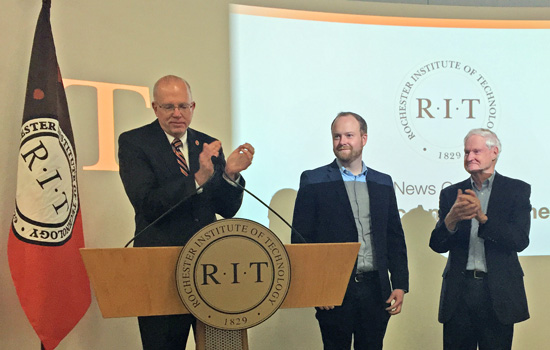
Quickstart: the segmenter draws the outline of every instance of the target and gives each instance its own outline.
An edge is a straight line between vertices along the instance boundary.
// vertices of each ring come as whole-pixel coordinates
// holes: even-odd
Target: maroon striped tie
[[[176,155],[178,164],[179,164],[180,170],[185,176],[188,176],[189,172],[189,168],[186,161],[184,156],[180,149],[183,145],[182,141],[180,139],[176,138],[172,143],[172,147],[173,151]]]

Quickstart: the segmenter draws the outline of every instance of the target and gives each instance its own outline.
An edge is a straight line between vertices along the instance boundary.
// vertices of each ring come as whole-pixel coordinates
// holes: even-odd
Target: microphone
[[[212,156],[211,159],[211,161],[214,167],[214,174],[217,172],[221,172],[223,175],[224,169],[224,165],[220,156]],[[220,155],[222,151],[220,148]]]

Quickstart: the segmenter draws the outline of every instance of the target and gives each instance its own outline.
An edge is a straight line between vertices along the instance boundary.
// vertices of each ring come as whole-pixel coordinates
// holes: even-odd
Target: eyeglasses
[[[195,106],[195,102],[193,102],[189,104],[187,103],[182,103],[176,106],[177,105],[171,104],[162,104],[164,105],[159,104],[158,106],[168,112],[174,112],[176,108],[182,113],[184,113],[194,108]]]

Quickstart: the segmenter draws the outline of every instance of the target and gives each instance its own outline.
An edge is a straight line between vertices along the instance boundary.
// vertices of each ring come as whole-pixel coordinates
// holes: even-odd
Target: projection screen
[[[546,255],[550,253],[548,230],[550,186],[547,181],[549,144],[546,140],[550,124],[547,106],[547,93],[550,89],[550,21],[468,20],[384,17],[311,12],[231,5],[231,64],[233,135],[234,145],[249,141],[257,149],[253,166],[246,171],[247,188],[268,203],[280,191],[298,191],[300,172],[330,163],[334,159],[329,124],[340,111],[354,111],[365,118],[369,128],[367,144],[362,157],[368,166],[391,175],[402,216],[414,210],[428,212],[436,219],[440,189],[467,178],[463,165],[463,138],[470,129],[482,127],[495,131],[502,142],[502,152],[497,164],[497,173],[530,182],[532,211],[531,243],[522,255]],[[268,210],[247,195],[239,215],[268,224]]]

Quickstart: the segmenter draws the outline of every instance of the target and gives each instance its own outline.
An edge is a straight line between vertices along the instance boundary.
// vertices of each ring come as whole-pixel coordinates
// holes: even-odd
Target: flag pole
[[[63,82],[57,59],[50,21],[51,0],[42,0],[42,6],[37,22],[32,48],[22,122],[18,160],[15,211],[10,228],[7,251],[11,275],[21,306],[39,339],[43,350],[54,350],[85,314],[91,302],[91,294],[89,282],[79,250],[84,244],[82,221],[78,194],[76,151]]]

